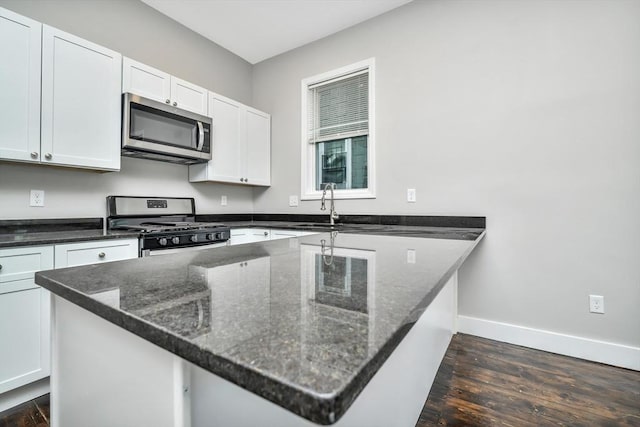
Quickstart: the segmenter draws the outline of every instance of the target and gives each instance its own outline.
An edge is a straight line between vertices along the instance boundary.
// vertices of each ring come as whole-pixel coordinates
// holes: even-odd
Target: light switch
[[[289,206],[292,207],[297,207],[298,205],[298,196],[296,195],[290,195],[289,198]]]

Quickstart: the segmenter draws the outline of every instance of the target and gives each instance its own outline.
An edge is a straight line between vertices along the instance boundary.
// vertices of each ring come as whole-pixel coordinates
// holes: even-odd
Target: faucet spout
[[[327,183],[324,187],[322,196],[321,201],[321,210],[326,210],[326,205],[325,203],[327,190],[330,190],[331,194],[330,203],[330,210],[329,214],[330,218],[330,225],[335,225],[335,220],[340,218],[335,209],[334,191],[335,187],[335,183]]]

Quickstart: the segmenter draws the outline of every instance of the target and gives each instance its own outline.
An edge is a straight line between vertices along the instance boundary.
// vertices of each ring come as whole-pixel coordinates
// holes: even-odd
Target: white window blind
[[[308,86],[308,143],[314,143],[369,134],[369,108],[368,104],[369,90],[369,77],[368,68],[348,75]]]

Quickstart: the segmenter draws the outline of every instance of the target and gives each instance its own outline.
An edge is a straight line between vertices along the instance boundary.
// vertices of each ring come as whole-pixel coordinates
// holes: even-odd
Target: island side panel
[[[332,425],[336,427],[413,427],[416,423],[430,390],[439,367],[454,333],[457,309],[457,271],[450,279],[395,350],[373,377],[342,418]],[[207,426],[242,427],[248,426],[309,427],[318,425],[307,420],[196,366],[192,366],[191,387],[192,420],[194,427]]]
[[[187,390],[189,375],[185,373],[187,366],[184,360],[154,345],[62,298],[53,295],[52,302],[52,362],[51,385],[51,427],[108,427],[119,426],[190,427],[190,414]]]

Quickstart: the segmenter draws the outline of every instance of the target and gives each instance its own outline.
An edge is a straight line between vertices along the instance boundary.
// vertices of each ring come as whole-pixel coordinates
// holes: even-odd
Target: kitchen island
[[[452,229],[437,238],[385,235],[360,229],[347,232],[325,232],[305,237],[211,249],[37,273],[36,282],[53,293],[52,421],[54,425],[107,425],[227,426],[262,425],[409,425],[416,420],[455,327],[457,293],[456,271],[485,234],[481,229]]]

